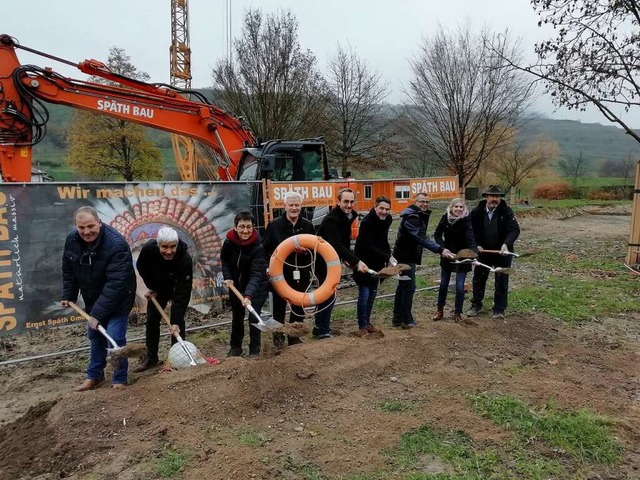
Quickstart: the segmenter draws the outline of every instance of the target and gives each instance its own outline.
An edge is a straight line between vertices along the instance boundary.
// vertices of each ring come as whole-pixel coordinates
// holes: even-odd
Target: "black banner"
[[[222,243],[228,230],[232,228],[235,211],[250,207],[251,185],[246,183],[223,182],[199,183],[60,183],[0,184],[0,336],[36,329],[64,325],[83,320],[69,309],[63,309],[59,302],[62,289],[61,278],[61,262],[65,238],[73,229],[73,212],[81,206],[93,206],[97,210],[102,221],[118,230],[130,244],[135,262],[142,245],[155,236],[161,227],[170,226],[177,230],[181,240],[185,241],[194,260],[194,276],[191,306],[203,311],[219,301],[227,292],[223,286],[219,255]],[[145,285],[138,276],[137,306],[144,304]]]

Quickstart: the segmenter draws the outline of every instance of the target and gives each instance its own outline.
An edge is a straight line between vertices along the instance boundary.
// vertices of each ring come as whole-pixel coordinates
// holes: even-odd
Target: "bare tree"
[[[578,178],[579,178],[585,175],[587,167],[587,162],[581,150],[577,156],[569,156],[559,159],[557,166],[563,175],[571,179],[572,184],[576,187]]]
[[[393,121],[382,103],[388,94],[388,89],[378,73],[371,70],[367,63],[356,54],[351,48],[345,49],[338,45],[337,53],[329,59],[328,76],[329,100],[327,106],[327,129],[325,130],[328,150],[340,166],[342,174],[350,170],[352,162],[357,162],[359,169],[380,167],[380,157],[376,154],[384,144],[392,135],[388,127]]]
[[[585,110],[588,105],[593,105],[610,121],[619,125],[639,143],[640,137],[622,118],[622,112],[640,106],[640,79],[638,75],[638,59],[640,55],[640,4],[635,0],[530,0],[540,19],[538,25],[551,25],[557,37],[536,44],[537,64],[525,66],[518,60],[505,56],[506,63],[518,69],[530,73],[546,84],[546,91],[556,105],[578,110]]]
[[[494,171],[508,186],[510,190],[510,203],[515,204],[515,191],[522,181],[533,174],[537,170],[541,169],[546,166],[547,162],[557,156],[559,152],[559,148],[557,144],[549,139],[542,138],[538,138],[525,145],[519,142],[513,142],[504,148],[496,156],[494,162]]]
[[[298,41],[298,23],[294,15],[289,11],[264,17],[260,10],[248,10],[245,16],[241,38],[234,41],[234,58],[232,62],[220,61],[212,72],[222,107],[244,118],[256,136],[267,139],[304,137],[318,134],[318,125],[326,101],[324,80],[316,70],[316,58],[311,52],[302,50]]]
[[[627,185],[628,180],[635,174],[635,167],[637,162],[632,156],[630,152],[629,152],[628,156],[623,160],[622,165],[623,175],[624,181],[624,185]]]
[[[409,122],[408,132],[422,148],[436,158],[445,171],[457,174],[461,188],[466,187],[476,174],[484,161],[494,150],[511,139],[516,125],[531,101],[531,86],[520,72],[503,67],[501,58],[486,46],[489,41],[502,55],[518,57],[520,50],[517,44],[511,44],[507,35],[498,36],[487,30],[478,35],[473,34],[469,26],[465,26],[450,34],[442,28],[431,38],[424,40],[419,53],[411,62],[413,77],[408,94],[409,102],[405,111]]]

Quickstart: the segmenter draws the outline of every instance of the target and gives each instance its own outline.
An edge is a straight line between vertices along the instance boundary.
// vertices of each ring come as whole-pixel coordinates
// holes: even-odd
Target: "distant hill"
[[[583,123],[578,121],[538,118],[529,122],[523,130],[523,140],[527,141],[539,135],[546,135],[559,145],[563,156],[578,156],[581,152],[584,157],[594,162],[606,160],[622,161],[630,155],[640,160],[640,144],[618,127],[611,125],[603,125],[599,123]]]
[[[603,160],[621,161],[629,156],[640,159],[640,144],[615,126],[596,123],[583,123],[578,121],[549,119],[540,117],[528,122],[522,133],[525,142],[541,135],[547,136],[559,145],[562,156],[578,156],[581,151],[583,156],[589,160],[590,168],[594,173]],[[34,164],[60,181],[75,180],[73,174],[65,165],[66,147],[66,132],[75,110],[64,106],[47,104],[50,114],[47,136],[44,141],[34,147]],[[149,128],[150,137],[162,151],[166,180],[178,179],[177,169],[174,164],[169,133]]]

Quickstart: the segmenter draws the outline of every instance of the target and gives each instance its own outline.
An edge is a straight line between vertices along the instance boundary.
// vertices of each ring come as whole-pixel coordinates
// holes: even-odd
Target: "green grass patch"
[[[547,279],[545,283],[539,286],[523,287],[510,291],[509,307],[517,312],[526,313],[541,312],[553,317],[572,322],[577,322],[600,316],[608,316],[624,312],[640,310],[640,305],[637,301],[639,289],[637,280],[628,275],[621,275],[616,277],[589,279],[552,277]]]
[[[374,304],[374,311],[379,312],[392,312],[394,308],[394,300],[388,299],[382,299],[380,300],[376,300]]]
[[[332,320],[352,320],[356,321],[357,317],[356,312],[356,306],[338,306],[333,310],[332,315]]]
[[[376,409],[387,412],[401,412],[409,410],[412,408],[412,405],[408,402],[396,400],[391,400],[387,401],[384,401],[376,403]]]
[[[269,442],[269,438],[261,432],[257,432],[247,429],[242,429],[237,432],[238,441],[242,444],[246,445],[250,447],[263,447]]]
[[[416,480],[430,478],[470,480],[485,478],[491,478],[492,473],[497,469],[499,459],[497,453],[491,449],[476,451],[470,438],[462,431],[439,432],[428,425],[424,425],[408,433],[401,435],[399,447],[394,455],[396,463],[401,469],[411,472],[403,478]],[[430,472],[426,477],[425,471]]]
[[[618,461],[622,448],[609,432],[609,421],[592,412],[582,409],[574,412],[559,410],[552,404],[548,404],[539,412],[535,412],[520,400],[507,396],[476,395],[471,397],[474,408],[484,416],[496,424],[514,432],[526,443],[534,443],[539,439],[550,447],[566,452],[577,460],[612,465]]]
[[[323,480],[327,477],[324,476],[320,467],[312,463],[301,460],[296,457],[292,454],[287,454],[285,458],[285,463],[284,468],[296,474],[296,478],[303,480]]]
[[[177,475],[184,467],[186,460],[186,455],[173,451],[167,451],[165,455],[158,460],[155,471],[158,476],[164,478],[171,478]]]

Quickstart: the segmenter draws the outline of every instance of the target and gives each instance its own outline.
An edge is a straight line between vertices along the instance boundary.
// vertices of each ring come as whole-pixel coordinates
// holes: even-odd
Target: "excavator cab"
[[[266,179],[274,181],[321,181],[329,178],[325,144],[321,138],[311,140],[289,141],[276,140],[267,142],[257,147],[251,147],[244,149],[244,154],[239,165],[237,179],[239,181],[261,180]]]
[[[286,141],[277,140],[269,141],[257,147],[251,147],[244,149],[244,154],[239,165],[237,179],[239,181],[267,180],[288,182],[305,181],[321,181],[329,179],[329,174],[325,143],[322,138]],[[262,184],[254,184],[251,194],[252,203],[255,207],[253,212],[258,222],[258,227],[261,233],[266,225],[263,225],[264,213]],[[313,217],[313,208],[304,208],[302,214],[308,218]]]

